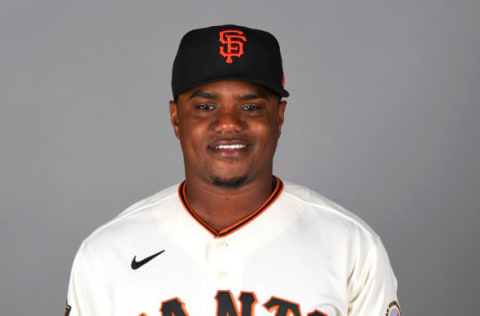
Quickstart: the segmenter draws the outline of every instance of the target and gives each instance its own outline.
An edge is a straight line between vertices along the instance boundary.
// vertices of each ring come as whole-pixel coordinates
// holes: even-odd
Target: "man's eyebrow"
[[[216,94],[207,92],[200,89],[196,89],[189,97],[189,99],[196,98],[194,97],[199,97],[213,99],[217,97],[217,95]]]
[[[242,100],[248,100],[257,99],[259,98],[269,100],[268,95],[262,91],[260,90],[244,95],[240,95],[238,98]]]

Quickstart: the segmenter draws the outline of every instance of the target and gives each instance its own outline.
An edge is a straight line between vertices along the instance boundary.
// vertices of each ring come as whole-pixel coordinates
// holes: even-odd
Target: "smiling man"
[[[322,196],[304,187],[283,181],[272,174],[274,154],[284,121],[287,92],[284,88],[284,79],[279,45],[271,33],[234,25],[224,25],[190,31],[183,37],[173,66],[172,85],[174,101],[170,101],[171,124],[182,148],[186,181],[162,191],[133,205],[85,239],[76,255],[70,279],[66,315],[139,316],[254,316],[270,315],[281,316],[373,316],[400,316],[400,309],[396,296],[397,283],[381,240],[361,219]]]
[[[176,102],[170,101],[170,110],[172,122],[176,135],[180,140],[184,157],[186,178],[188,183],[186,199],[196,214],[213,228],[219,231],[244,218],[266,201],[272,192],[272,169],[273,157],[282,126],[286,102],[280,100],[279,96],[259,85],[248,82],[233,80],[223,80],[201,85],[180,94]]]

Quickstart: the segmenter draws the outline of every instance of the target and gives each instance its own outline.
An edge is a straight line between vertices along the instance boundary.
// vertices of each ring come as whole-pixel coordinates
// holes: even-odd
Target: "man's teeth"
[[[216,144],[215,149],[241,149],[246,147],[246,145],[242,144],[233,144],[229,145],[217,145]]]

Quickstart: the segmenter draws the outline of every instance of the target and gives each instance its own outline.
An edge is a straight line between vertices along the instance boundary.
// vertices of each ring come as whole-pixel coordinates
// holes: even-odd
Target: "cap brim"
[[[176,93],[175,98],[182,93],[201,85],[209,83],[214,82],[225,80],[233,80],[244,81],[253,83],[258,84],[270,90],[274,93],[282,97],[289,97],[289,92],[282,87],[275,86],[270,83],[265,82],[261,80],[257,80],[238,76],[228,76],[226,77],[218,78],[218,77],[210,79],[206,79],[192,83]]]

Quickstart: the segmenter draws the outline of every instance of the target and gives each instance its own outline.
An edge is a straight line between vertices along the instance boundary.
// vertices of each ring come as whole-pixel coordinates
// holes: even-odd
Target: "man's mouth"
[[[221,144],[219,145],[215,145],[213,148],[216,150],[229,150],[242,149],[247,147],[247,145],[245,144]]]
[[[239,155],[243,155],[249,148],[250,144],[244,141],[240,140],[220,140],[210,144],[208,147],[213,153],[219,154],[222,156],[230,157],[234,157]]]

